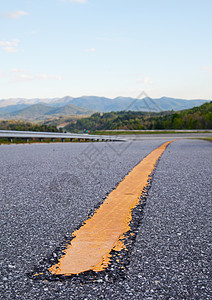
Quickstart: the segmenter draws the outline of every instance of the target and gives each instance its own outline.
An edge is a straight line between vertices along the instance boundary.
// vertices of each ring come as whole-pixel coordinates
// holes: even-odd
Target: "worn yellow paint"
[[[85,221],[84,225],[78,230],[73,233],[74,237],[57,264],[48,269],[52,274],[61,275],[68,275],[81,273],[90,270],[98,272],[103,270],[109,266],[111,256],[110,254],[111,250],[119,251],[126,248],[122,240],[126,232],[130,230],[130,222],[132,218],[131,214],[132,210],[139,202],[142,192],[147,185],[149,177],[154,169],[156,163],[170,142],[166,142],[166,143],[154,150],[137,165],[110,194],[92,217]]]

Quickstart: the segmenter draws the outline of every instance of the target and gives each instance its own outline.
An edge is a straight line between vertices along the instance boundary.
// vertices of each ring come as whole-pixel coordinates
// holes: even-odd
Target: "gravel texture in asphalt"
[[[209,299],[209,247],[211,191],[212,144],[206,141],[192,140],[183,140],[172,143],[164,153],[157,166],[145,206],[139,207],[134,211],[134,220],[137,225],[131,227],[135,235],[124,262],[124,277],[119,274],[120,264],[113,262],[109,272],[98,277],[81,276],[68,280],[51,281],[46,278],[35,280],[28,276],[45,258],[57,256],[57,249],[64,240],[64,235],[68,236],[81,225],[103,200],[135,165],[154,149],[162,144],[163,140],[126,143],[111,143],[19,145],[0,146],[0,168],[1,234],[1,277],[2,299],[195,299]]]

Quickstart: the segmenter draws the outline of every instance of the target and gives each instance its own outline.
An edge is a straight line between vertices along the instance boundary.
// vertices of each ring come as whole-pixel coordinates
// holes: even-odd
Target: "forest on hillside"
[[[136,111],[127,111],[104,113],[95,113],[90,117],[77,120],[75,123],[71,123],[64,127],[69,131],[76,132],[84,130],[88,130],[92,132],[98,130],[143,130],[166,129],[212,129],[212,101],[201,106],[190,109],[177,112],[172,111],[166,112],[156,113]]]
[[[10,130],[23,131],[27,131],[46,132],[58,132],[58,131],[57,127],[53,125],[49,125],[34,123],[26,122],[22,121],[10,120],[5,120],[1,121],[0,119],[0,130]]]
[[[102,130],[153,130],[162,129],[166,130],[171,129],[212,129],[212,100],[210,103],[206,103],[198,107],[194,107],[194,108],[177,112],[171,111],[158,113],[137,111],[126,111],[103,113],[95,113],[89,117],[75,120],[70,119],[66,119],[64,130],[72,132],[87,131],[85,130],[92,132]],[[47,132],[59,132],[63,129],[57,129],[56,124],[51,124],[35,123],[13,120],[0,120],[0,130],[36,131]]]

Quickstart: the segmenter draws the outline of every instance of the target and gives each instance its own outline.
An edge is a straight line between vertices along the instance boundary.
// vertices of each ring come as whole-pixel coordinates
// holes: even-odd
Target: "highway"
[[[210,248],[209,249],[211,219],[212,143],[200,140],[179,139],[169,145],[158,161],[148,188],[142,198],[142,203],[133,210],[130,235],[126,240],[126,249],[113,254],[108,268],[100,273],[89,272],[67,277],[52,278],[46,271],[57,259],[62,251],[67,247],[74,231],[82,227],[84,221],[93,216],[94,211],[103,204],[106,198],[135,166],[154,150],[166,142],[167,138],[161,136],[157,139],[124,142],[96,143],[69,143],[0,145],[0,194],[1,216],[0,226],[1,236],[1,299],[205,299],[210,299],[209,270]]]
[[[61,140],[67,139],[72,140],[76,139],[81,140],[90,140],[97,141],[101,140],[106,141],[123,141],[124,139],[123,137],[119,137],[102,135],[79,134],[71,133],[67,133],[47,132],[26,131],[6,130],[0,130],[0,138],[7,138],[12,140],[14,138],[18,138],[27,139],[31,138],[44,139],[44,138],[51,139],[63,139]]]
[[[179,130],[172,133],[162,133],[162,129],[160,133],[154,134],[153,130],[151,134],[147,133],[143,134],[117,135],[95,135],[87,134],[65,133],[43,132],[22,131],[6,130],[0,130],[0,138],[8,138],[12,142],[14,138],[21,138],[27,140],[31,138],[42,139],[53,139],[51,140],[58,139],[65,140],[69,139],[70,141],[75,140],[83,140],[90,141],[88,140],[97,141],[124,141],[129,140],[127,141],[150,140],[166,140],[168,141],[173,139],[196,138],[203,138],[212,137],[212,130],[208,130],[207,132],[203,131],[204,130],[198,132],[195,130],[186,130],[182,132]],[[149,132],[152,130],[148,131]]]

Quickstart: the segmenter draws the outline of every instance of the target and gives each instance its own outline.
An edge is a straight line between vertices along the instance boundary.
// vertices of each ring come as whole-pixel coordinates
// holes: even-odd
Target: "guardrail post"
[[[13,138],[9,138],[9,140],[12,144],[13,141]]]
[[[61,138],[61,141],[64,142],[64,138]]]
[[[54,138],[51,138],[51,142],[54,142]]]

